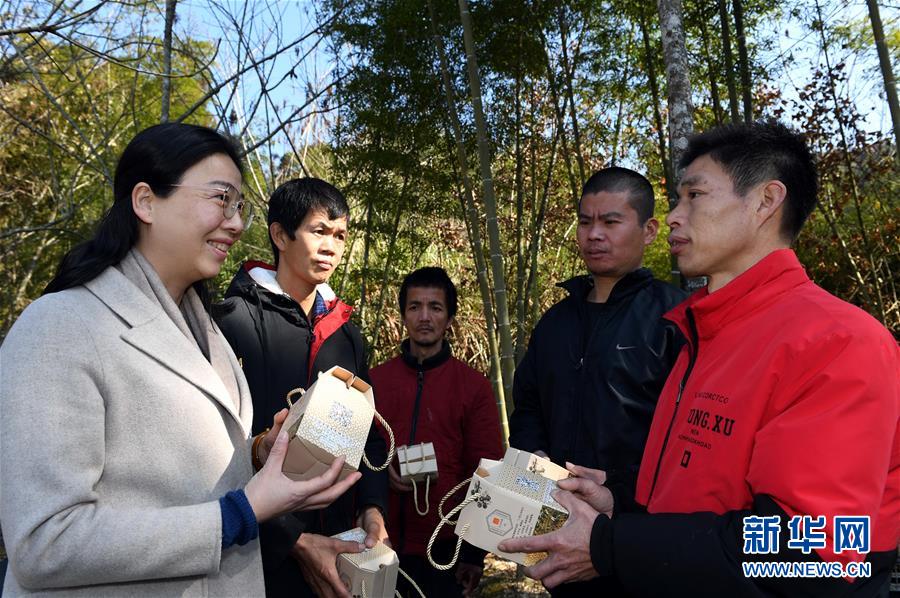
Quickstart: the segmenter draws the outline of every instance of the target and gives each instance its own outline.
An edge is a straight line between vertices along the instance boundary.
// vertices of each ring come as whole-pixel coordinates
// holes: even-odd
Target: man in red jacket
[[[568,524],[558,532],[501,543],[504,551],[549,551],[551,555],[528,572],[551,587],[564,581],[614,575],[633,595],[885,595],[900,533],[900,402],[897,343],[883,326],[865,312],[832,296],[811,282],[790,247],[816,203],[816,174],[812,157],[801,136],[772,121],[726,126],[692,138],[683,159],[678,204],[668,216],[671,250],[686,276],[707,275],[708,284],[666,316],[680,326],[688,340],[660,396],[640,468],[636,498],[646,511],[623,514],[603,485],[603,472],[571,466],[578,477],[561,482],[559,501],[571,511]]]
[[[378,410],[393,428],[397,444],[413,446],[423,442],[433,442],[439,477],[431,482],[426,496],[425,483],[418,482],[417,496],[422,511],[428,503],[427,515],[419,515],[411,495],[412,485],[401,479],[395,465],[390,468],[390,494],[388,528],[402,568],[421,586],[426,596],[433,598],[467,595],[476,588],[482,574],[484,553],[464,543],[459,562],[453,571],[441,572],[431,567],[424,557],[427,543],[439,520],[437,505],[450,489],[471,476],[481,458],[501,459],[502,451],[498,412],[490,383],[483,375],[452,356],[450,346],[444,337],[457,311],[457,291],[443,268],[427,267],[412,272],[403,280],[399,295],[400,312],[409,337],[401,343],[401,355],[370,371]],[[438,562],[449,562],[456,542],[452,530],[446,528],[431,553]],[[455,500],[461,500],[462,491]]]

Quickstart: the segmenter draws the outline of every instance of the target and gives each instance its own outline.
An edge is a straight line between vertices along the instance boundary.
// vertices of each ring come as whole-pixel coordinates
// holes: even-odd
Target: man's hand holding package
[[[592,564],[590,553],[590,538],[594,521],[600,514],[589,504],[568,491],[559,490],[554,493],[554,498],[568,511],[569,516],[564,526],[553,532],[541,535],[505,540],[498,545],[498,549],[508,552],[548,552],[550,556],[533,566],[525,569],[526,575],[540,581],[549,589],[566,582],[590,580],[598,575]]]
[[[265,464],[269,454],[277,438],[283,424],[289,413],[288,409],[284,408],[274,415],[272,427],[268,430],[260,443],[258,450],[258,456],[261,463]]]
[[[368,506],[360,515],[357,519],[357,525],[366,532],[365,544],[366,548],[373,548],[377,543],[382,542],[391,547],[383,516],[381,512],[377,507]]]
[[[388,467],[389,479],[389,485],[392,490],[399,492],[412,492],[413,487],[411,482],[403,480],[393,464]]]
[[[542,581],[546,587],[551,588],[570,581],[585,581],[598,575],[591,560],[591,531],[599,514],[612,518],[614,504],[612,493],[603,485],[606,480],[606,472],[599,469],[591,469],[566,462],[566,468],[574,477],[556,482],[562,490],[555,493],[554,498],[569,511],[569,517],[564,526],[557,531],[544,535],[501,542],[499,548],[508,552],[549,552],[550,556],[525,571],[528,576]]]
[[[606,472],[599,470],[591,469],[567,463],[566,468],[575,476],[558,482],[560,489],[553,497],[570,512],[566,524],[558,530],[544,535],[508,540],[500,543],[499,549],[509,552],[549,552],[549,557],[525,570],[528,576],[541,581],[548,589],[567,582],[587,580],[597,576],[590,554],[590,538],[595,518],[601,515],[612,517],[614,506],[613,495],[603,484],[606,480]]]
[[[306,481],[294,481],[282,474],[282,465],[288,449],[288,434],[282,430],[278,435],[266,462],[263,468],[253,476],[244,489],[247,498],[255,514],[257,521],[261,522],[282,514],[299,510],[320,509],[330,504],[349,489],[362,475],[358,472],[354,472],[341,481],[337,481],[344,462],[344,457],[337,458],[325,473]]]
[[[558,486],[562,489],[575,494],[579,498],[585,501],[598,512],[612,518],[614,507],[614,501],[613,496],[609,489],[604,486],[607,478],[606,471],[587,468],[566,462],[566,469],[575,476],[558,481]]]
[[[310,533],[302,533],[291,553],[300,566],[303,576],[312,589],[315,595],[321,598],[351,598],[349,591],[340,579],[337,570],[337,556],[342,553],[358,553],[366,549],[364,545]]]

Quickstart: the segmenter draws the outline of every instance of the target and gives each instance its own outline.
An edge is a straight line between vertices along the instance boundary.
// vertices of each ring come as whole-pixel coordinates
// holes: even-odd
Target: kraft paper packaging
[[[395,552],[383,543],[378,543],[373,547],[360,553],[342,553],[338,555],[337,564],[337,570],[341,580],[355,598],[360,597],[372,598],[389,597],[394,596],[399,568],[399,560]],[[366,535],[365,531],[360,528],[355,528],[331,537],[341,540],[355,542],[363,545]]]
[[[505,539],[544,534],[560,528],[568,518],[568,512],[550,496],[557,488],[556,482],[569,476],[569,472],[548,460],[515,448],[509,448],[501,461],[482,459],[468,487],[467,495],[472,501],[461,510],[454,532],[467,542],[502,557],[523,565],[532,565],[547,557],[546,553],[508,553],[498,550],[497,544]]]
[[[438,479],[438,468],[433,443],[425,442],[415,445],[398,447],[397,452],[401,478],[407,481],[417,482],[429,477],[433,480]]]
[[[324,372],[320,372],[317,379],[291,407],[283,426],[289,436],[288,452],[283,465],[283,473],[293,480],[307,480],[324,473],[336,458],[344,455],[345,461],[339,479],[344,479],[348,475],[358,470],[375,412],[373,392],[370,385],[345,369],[336,366]]]

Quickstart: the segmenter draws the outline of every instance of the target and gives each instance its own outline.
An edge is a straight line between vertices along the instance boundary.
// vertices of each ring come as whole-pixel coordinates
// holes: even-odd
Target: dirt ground
[[[485,570],[476,595],[486,598],[501,598],[536,597],[549,598],[549,595],[540,583],[522,576],[517,579],[517,564],[497,558],[488,553],[485,563]]]

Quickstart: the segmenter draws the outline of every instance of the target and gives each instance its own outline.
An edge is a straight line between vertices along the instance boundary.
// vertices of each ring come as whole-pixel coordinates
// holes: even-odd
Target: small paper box
[[[285,475],[293,480],[306,480],[324,473],[335,459],[343,455],[345,460],[339,479],[343,479],[348,475],[358,470],[375,412],[373,394],[370,385],[343,368],[336,366],[324,372],[320,372],[317,379],[291,407],[283,426],[289,436],[289,446],[282,470]]]
[[[511,447],[509,447],[506,451],[502,462],[524,469],[555,481],[568,478],[571,475],[569,471],[547,459],[528,452]]]
[[[394,597],[399,567],[399,560],[395,552],[383,543],[378,543],[373,547],[360,553],[340,553],[337,559],[337,570],[340,578],[354,598],[367,598]],[[363,544],[367,533],[361,528],[355,528],[332,537],[341,540]]]
[[[557,480],[569,477],[569,472],[548,460],[510,447],[501,462],[482,458],[469,486],[466,497],[472,497],[472,501],[461,510],[454,532],[467,542],[501,557],[529,567],[546,557],[547,553],[507,553],[499,550],[496,544],[506,539],[545,534],[560,528],[568,518],[567,510],[552,498],[551,493],[557,489]]]
[[[397,450],[401,478],[407,481],[417,482],[429,477],[433,480],[438,479],[438,468],[433,443],[427,442],[411,446],[401,446]]]

